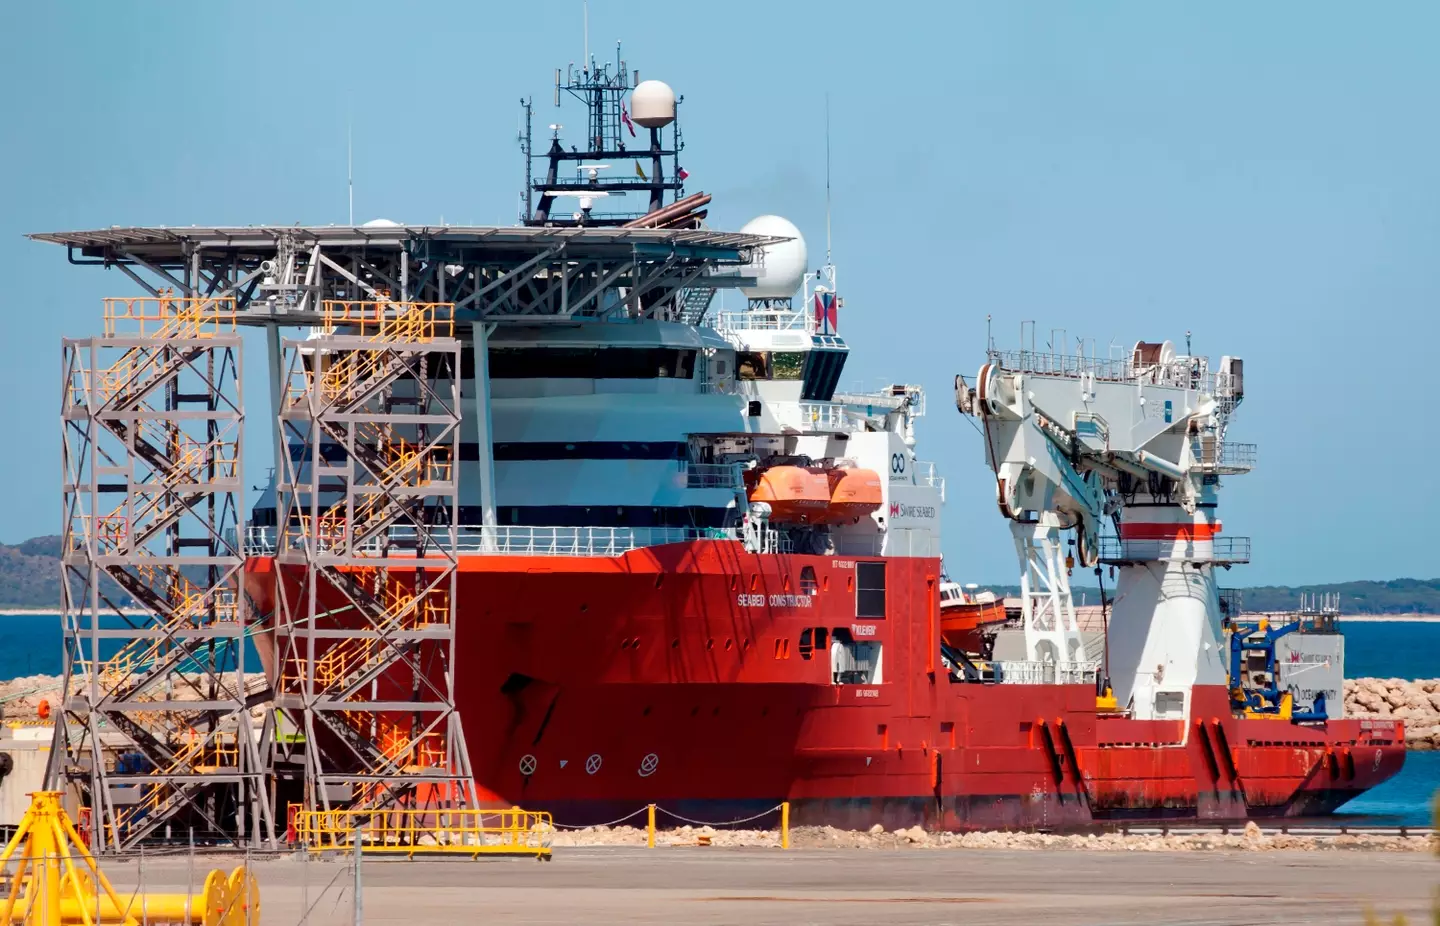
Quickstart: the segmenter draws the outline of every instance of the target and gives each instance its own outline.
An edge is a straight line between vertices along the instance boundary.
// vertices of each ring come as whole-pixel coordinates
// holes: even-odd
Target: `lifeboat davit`
[[[985,631],[1004,623],[1007,619],[1004,602],[992,592],[987,591],[976,594],[966,593],[956,582],[942,582],[940,590],[940,618],[942,639],[950,646],[969,654],[979,653],[983,651]]]
[[[781,465],[747,473],[747,483],[751,483],[747,497],[750,502],[764,502],[771,507],[771,521],[783,523],[819,523],[825,520],[831,501],[830,486],[825,476],[800,466]]]
[[[829,494],[829,505],[825,519],[829,524],[852,523],[872,513],[880,508],[883,502],[883,488],[879,474],[875,470],[848,468],[832,468],[826,472]]]

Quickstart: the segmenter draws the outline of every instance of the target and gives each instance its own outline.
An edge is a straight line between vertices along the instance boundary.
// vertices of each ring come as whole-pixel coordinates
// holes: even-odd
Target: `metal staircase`
[[[233,299],[175,297],[164,291],[156,298],[106,299],[104,336],[65,340],[62,397],[64,492],[62,615],[65,645],[64,706],[47,770],[47,788],[77,785],[92,811],[97,851],[124,852],[161,828],[174,826],[266,845],[275,843],[264,733],[249,716],[256,694],[247,688],[243,620],[239,608],[244,558],[236,538],[244,536],[240,338],[235,332]]]
[[[702,323],[714,299],[716,291],[713,287],[692,287],[683,290],[679,297],[679,319],[683,324],[698,325]]]
[[[380,302],[324,302],[325,322],[316,337],[285,342],[286,386],[279,422],[282,439],[292,447],[277,483],[277,704],[303,734],[303,747],[296,739],[276,742],[276,768],[303,769],[304,805],[309,810],[473,807],[474,786],[453,691],[454,631],[458,505],[457,458],[460,419],[459,342],[454,336],[451,304]],[[321,444],[342,448],[327,459]]]

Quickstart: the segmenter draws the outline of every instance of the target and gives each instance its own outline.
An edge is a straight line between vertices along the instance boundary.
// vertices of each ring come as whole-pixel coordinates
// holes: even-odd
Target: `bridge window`
[[[799,589],[803,594],[812,595],[816,595],[818,588],[815,567],[806,565],[802,568],[799,580]]]
[[[790,380],[797,381],[801,379],[804,365],[804,352],[738,351],[736,355],[737,378],[741,380]]]
[[[886,612],[885,562],[857,562],[856,567],[856,617],[861,618],[884,619]]]

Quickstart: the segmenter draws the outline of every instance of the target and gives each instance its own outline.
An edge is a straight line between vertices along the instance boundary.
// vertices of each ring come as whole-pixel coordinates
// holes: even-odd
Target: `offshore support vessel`
[[[744,816],[790,800],[795,823],[946,828],[1079,826],[1119,817],[1217,819],[1324,813],[1395,774],[1405,758],[1400,724],[1343,720],[1341,703],[1282,705],[1227,671],[1232,635],[1221,611],[1215,571],[1248,559],[1248,544],[1219,537],[1219,478],[1250,468],[1225,433],[1244,392],[1239,361],[1178,355],[1170,345],[1141,343],[1124,360],[991,350],[973,387],[957,379],[957,406],[977,420],[1021,564],[1021,658],[995,658],[993,632],[1005,605],[963,592],[941,574],[940,524],[946,483],[916,451],[925,392],[905,383],[862,394],[839,388],[847,356],[832,264],[813,270],[799,231],[771,215],[730,234],[704,228],[708,194],[686,194],[677,98],[667,85],[592,59],[555,82],[585,106],[585,143],[567,146],[556,122],[548,151],[534,155],[525,103],[523,223],[511,228],[427,226],[123,229],[41,236],[88,260],[234,298],[236,319],[270,330],[271,403],[280,429],[275,477],[243,525],[245,607],[284,729],[260,736],[280,794],[313,806],[379,807],[434,799],[545,810],[571,826],[610,821],[652,801],[709,820]],[[1067,582],[1072,566],[1119,571],[1101,637],[1081,633]],[[741,289],[744,308],[716,307],[722,289]],[[281,326],[309,326],[308,336],[281,342]],[[632,195],[645,203],[630,213],[605,208]]]

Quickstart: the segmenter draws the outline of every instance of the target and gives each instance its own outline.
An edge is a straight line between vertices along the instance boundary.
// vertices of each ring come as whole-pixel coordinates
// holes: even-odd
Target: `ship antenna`
[[[353,120],[347,119],[347,179],[349,214],[349,226],[354,227],[353,190]]]
[[[831,179],[830,156],[830,124],[829,95],[828,90],[825,97],[825,106],[826,128],[825,140],[826,202],[826,265],[830,270],[832,278],[831,282],[833,287],[833,267],[831,257]]]
[[[583,31],[584,33],[584,51],[583,66],[589,69],[590,59],[588,45],[588,0],[582,0]]]

